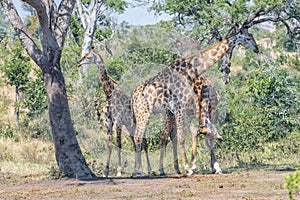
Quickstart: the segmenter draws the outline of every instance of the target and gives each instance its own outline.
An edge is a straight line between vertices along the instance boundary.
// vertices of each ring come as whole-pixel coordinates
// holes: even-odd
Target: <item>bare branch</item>
[[[1,0],[0,2],[2,6],[14,29],[19,37],[29,56],[40,66],[42,58],[42,53],[31,37],[21,19],[12,1],[13,0]]]
[[[82,4],[81,0],[76,0],[76,6],[77,4],[76,9],[77,13],[79,16],[79,17],[84,29],[86,29],[88,23],[87,18],[88,20],[87,14],[88,16],[88,11],[84,5]]]
[[[257,9],[254,13],[253,13],[249,15],[247,19],[243,24],[242,26],[245,28],[248,28],[252,26],[250,24],[257,18],[265,14],[265,10],[262,8]]]
[[[71,15],[75,5],[75,0],[62,0],[59,6],[58,11],[58,16],[56,20],[56,26],[54,31],[55,31],[57,42],[58,40],[58,45],[59,45],[61,49],[64,42],[70,23],[71,19]]]

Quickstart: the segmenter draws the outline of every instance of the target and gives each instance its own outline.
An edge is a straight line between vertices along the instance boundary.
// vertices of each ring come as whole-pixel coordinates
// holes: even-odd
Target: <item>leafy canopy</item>
[[[193,34],[201,40],[206,40],[219,35],[227,34],[230,28],[235,25],[241,25],[248,21],[250,27],[256,24],[259,24],[268,21],[286,26],[288,34],[291,36],[299,39],[299,29],[298,31],[300,16],[300,0],[236,0],[232,1],[222,0],[209,0],[205,1],[189,0],[160,0],[154,2],[151,9],[159,13],[167,13],[174,17],[174,19],[177,23],[185,26],[193,30]]]

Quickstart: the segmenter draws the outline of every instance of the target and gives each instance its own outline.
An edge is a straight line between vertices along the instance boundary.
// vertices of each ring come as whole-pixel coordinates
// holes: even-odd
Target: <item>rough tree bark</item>
[[[48,107],[52,131],[52,135],[54,142],[57,163],[60,169],[66,174],[71,177],[76,177],[80,179],[92,179],[96,177],[87,164],[83,156],[75,134],[75,131],[72,123],[66,91],[66,87],[64,77],[61,70],[60,63],[62,50],[65,39],[70,23],[70,19],[76,0],[62,0],[58,8],[54,1],[55,0],[22,0],[31,6],[36,10],[39,21],[40,31],[40,41],[42,46],[41,50],[31,37],[17,12],[12,0],[0,0],[1,5],[10,22],[14,28],[25,49],[29,55],[42,70],[48,99]]]

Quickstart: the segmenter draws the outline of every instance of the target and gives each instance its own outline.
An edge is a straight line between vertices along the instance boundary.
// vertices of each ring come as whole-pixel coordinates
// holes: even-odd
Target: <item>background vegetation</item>
[[[300,139],[300,112],[299,108],[300,96],[300,71],[299,48],[291,42],[284,32],[284,27],[268,25],[262,25],[254,30],[254,36],[260,46],[261,54],[257,55],[241,48],[234,51],[230,83],[225,86],[222,81],[222,75],[217,65],[205,74],[214,82],[221,97],[221,101],[218,108],[218,129],[225,141],[216,145],[216,155],[225,172],[235,167],[286,165],[294,167],[299,161]],[[1,12],[0,21],[2,28],[0,34],[0,52],[1,56],[0,67],[0,173],[18,173],[27,174],[34,173],[45,175],[59,176],[56,167],[45,93],[41,73],[22,49],[11,28],[5,25],[5,18]],[[186,56],[204,49],[213,42],[199,42],[205,39],[199,37],[196,33],[203,30],[194,29],[191,33],[181,26],[175,26],[172,21],[145,26],[131,27],[126,24],[114,25],[97,32],[96,37],[101,38],[106,38],[110,52],[96,44],[96,48],[104,58],[106,67],[109,75],[119,82],[124,90],[129,95],[138,84],[156,74],[175,58]],[[71,112],[79,141],[85,157],[94,172],[101,177],[106,153],[106,136],[101,119],[102,106],[105,100],[104,95],[98,80],[98,71],[95,65],[90,68],[82,83],[78,85],[78,70],[75,66],[80,57],[80,39],[83,34],[74,18],[71,30],[75,40],[69,38],[62,57],[62,68],[67,81]],[[147,133],[151,154],[152,163],[158,163],[159,155],[159,134],[163,127],[164,122],[163,115],[151,118]],[[131,173],[134,161],[134,151],[128,135],[123,134],[123,160],[125,173]],[[198,166],[201,174],[210,172],[209,153],[203,142],[203,137],[199,136]],[[166,156],[167,172],[173,173],[172,153],[169,144]],[[25,19],[34,33],[35,29],[32,15]],[[17,108],[20,111],[18,125],[15,124],[14,112]],[[20,101],[15,102],[15,88],[19,87]],[[191,141],[191,135],[187,129],[187,147]],[[113,158],[112,165],[113,171],[116,167],[116,162]],[[153,165],[154,170],[158,170],[158,166]]]

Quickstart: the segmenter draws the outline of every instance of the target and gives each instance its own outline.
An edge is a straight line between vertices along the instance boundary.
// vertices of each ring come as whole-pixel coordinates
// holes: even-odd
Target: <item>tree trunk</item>
[[[66,91],[65,81],[60,66],[61,53],[70,23],[71,15],[75,4],[75,0],[61,0],[58,7],[54,1],[23,0],[35,9],[39,20],[39,27],[42,49],[40,49],[28,32],[16,9],[12,0],[0,0],[0,3],[11,24],[14,28],[22,44],[30,56],[43,72],[45,85],[48,99],[48,107],[52,131],[52,135],[54,142],[56,156],[56,160],[60,170],[70,177],[75,177],[81,179],[92,179],[96,177],[88,166],[82,153],[76,137],[74,128],[72,123]]]
[[[47,92],[48,100],[48,106],[50,121],[52,129],[52,134],[55,146],[56,160],[60,169],[69,177],[75,177],[81,179],[92,179],[96,177],[89,168],[83,156],[77,140],[74,128],[72,123],[66,91],[65,83],[64,78],[60,70],[53,70],[48,73],[44,73],[44,78]]]
[[[90,49],[93,44],[94,35],[97,25],[97,18],[99,13],[98,13],[102,3],[101,1],[95,1],[91,2],[90,8],[86,9],[80,0],[77,0],[77,5],[76,9],[77,13],[80,17],[82,25],[85,30],[83,42],[82,46],[81,57],[83,57]],[[90,66],[89,64],[84,64],[81,66],[81,70],[79,70],[79,75],[78,84],[81,85],[82,83],[83,75],[84,77],[87,73],[88,69]]]

